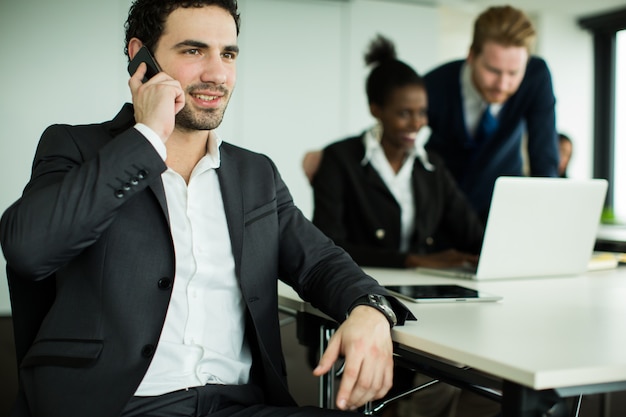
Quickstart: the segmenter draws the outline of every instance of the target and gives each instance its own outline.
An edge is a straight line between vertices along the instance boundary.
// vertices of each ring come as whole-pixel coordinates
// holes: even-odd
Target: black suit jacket
[[[31,179],[20,199],[5,211],[0,226],[0,237],[7,262],[20,363],[20,397],[13,416],[85,417],[110,417],[119,415],[146,372],[159,339],[174,282],[175,260],[164,191],[160,176],[167,167],[147,140],[133,128],[133,108],[127,104],[112,122],[83,126],[54,125],[46,130],[37,149]],[[294,204],[273,163],[268,158],[223,142],[221,146],[221,166],[217,171],[223,197],[237,275],[247,308],[247,336],[253,351],[252,380],[263,388],[268,403],[280,405],[294,404],[287,388],[278,322],[277,277],[293,286],[300,295],[340,322],[355,299],[367,293],[385,293],[383,289],[356,266],[345,253],[307,221]]]
[[[400,252],[401,224],[401,212],[400,207],[380,176],[370,163],[362,164],[365,153],[362,135],[333,143],[325,148],[320,166],[313,180],[314,198],[314,212],[313,221],[323,232],[346,250],[358,264],[365,266],[403,267],[407,253]],[[427,170],[416,158],[412,173],[412,182],[416,215],[415,228],[410,241],[410,252],[422,254],[449,248],[454,248],[478,254],[482,242],[484,227],[458,188],[442,161],[435,154],[429,153],[429,160],[436,168],[432,171]]]

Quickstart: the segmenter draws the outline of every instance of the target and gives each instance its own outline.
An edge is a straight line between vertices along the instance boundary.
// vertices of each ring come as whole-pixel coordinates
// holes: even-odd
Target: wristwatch
[[[390,303],[384,296],[376,294],[368,294],[357,299],[352,305],[349,310],[348,314],[356,307],[360,305],[367,305],[377,309],[386,317],[389,322],[391,328],[397,324],[397,318],[395,313],[392,308]]]

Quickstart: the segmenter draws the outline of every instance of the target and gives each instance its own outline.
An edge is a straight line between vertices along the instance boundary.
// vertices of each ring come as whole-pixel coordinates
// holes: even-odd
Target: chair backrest
[[[310,184],[311,184],[316,173],[319,167],[323,154],[323,150],[318,150],[314,151],[310,151],[305,154],[302,161],[302,167],[305,174]]]

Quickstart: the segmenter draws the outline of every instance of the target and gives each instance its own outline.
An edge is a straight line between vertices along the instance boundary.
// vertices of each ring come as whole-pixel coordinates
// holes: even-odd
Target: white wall
[[[385,0],[239,0],[243,23],[240,38],[241,54],[238,71],[238,86],[219,132],[225,140],[268,154],[275,160],[302,211],[308,216],[312,213],[311,192],[300,167],[301,157],[307,150],[321,147],[330,142],[359,132],[372,123],[365,100],[364,84],[367,73],[362,56],[370,40],[379,32],[395,41],[399,56],[422,73],[444,61],[466,55],[472,22],[478,11],[473,9],[435,8]],[[123,25],[131,0],[23,0],[0,2],[1,110],[0,137],[0,212],[17,199],[28,179],[33,153],[42,131],[51,123],[90,123],[111,119],[129,96],[127,89],[126,59],[123,54]],[[559,128],[571,133],[577,145],[572,171],[575,176],[590,176],[591,106],[591,43],[588,35],[577,29],[574,18],[563,16],[542,16],[540,28],[541,50],[553,70],[559,103],[557,111]],[[3,267],[0,271],[0,315],[10,312],[5,273]]]
[[[590,33],[580,28],[572,16],[551,13],[541,15],[537,20],[536,24],[539,33],[537,53],[545,58],[552,72],[554,89],[557,100],[556,108],[557,118],[557,129],[566,134],[572,139],[574,145],[572,159],[568,168],[568,176],[574,178],[590,178],[593,174],[593,114],[594,110],[593,91],[593,45]]]

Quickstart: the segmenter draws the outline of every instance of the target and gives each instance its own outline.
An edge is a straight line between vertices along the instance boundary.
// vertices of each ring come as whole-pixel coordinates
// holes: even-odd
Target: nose
[[[208,83],[218,85],[225,84],[228,78],[228,69],[226,65],[223,61],[220,55],[214,54],[208,56],[204,65],[203,71],[201,75],[201,82]]]
[[[511,81],[511,77],[507,75],[503,74],[498,77],[497,82],[497,88],[501,91],[506,91]]]

